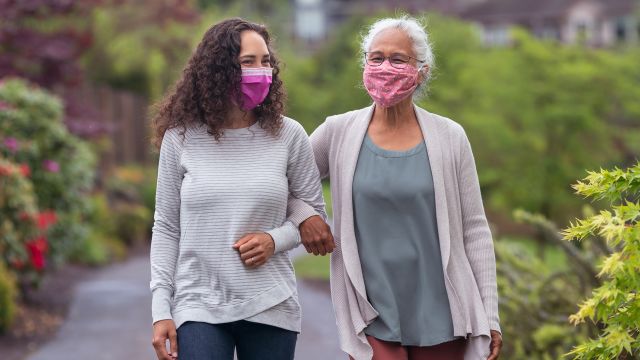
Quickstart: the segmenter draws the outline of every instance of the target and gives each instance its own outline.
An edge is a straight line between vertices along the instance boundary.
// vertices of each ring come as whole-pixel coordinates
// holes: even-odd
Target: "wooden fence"
[[[151,136],[148,113],[149,109],[149,101],[144,97],[133,93],[116,90],[103,86],[84,85],[82,88],[74,91],[75,96],[81,96],[84,104],[96,111],[96,117],[90,121],[98,121],[110,130],[107,135],[109,142],[100,160],[102,169],[107,170],[119,165],[130,164],[150,165],[154,163],[155,159],[150,142]]]

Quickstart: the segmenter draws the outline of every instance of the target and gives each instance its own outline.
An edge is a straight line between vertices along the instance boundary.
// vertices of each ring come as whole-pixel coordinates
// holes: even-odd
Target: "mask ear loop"
[[[419,67],[417,68],[418,72],[418,78],[420,74],[423,74],[424,78],[423,79],[417,86],[418,87],[422,86],[423,83],[428,80],[428,73],[429,73],[431,69],[430,68],[426,62],[419,62]],[[422,72],[425,67],[425,65],[427,66],[426,69],[426,74]]]

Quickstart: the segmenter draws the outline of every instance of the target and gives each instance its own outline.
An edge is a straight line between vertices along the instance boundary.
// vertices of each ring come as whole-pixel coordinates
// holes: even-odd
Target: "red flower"
[[[47,239],[43,236],[41,236],[32,241],[26,243],[26,246],[29,252],[30,256],[30,260],[32,265],[35,269],[39,271],[44,269],[45,265],[45,254],[48,248]]]
[[[53,211],[45,211],[38,214],[38,217],[37,222],[39,230],[47,230],[49,227],[57,222],[57,216],[55,212]]]
[[[30,167],[26,164],[21,164],[20,167],[20,172],[24,177],[28,177],[31,175],[31,171]]]

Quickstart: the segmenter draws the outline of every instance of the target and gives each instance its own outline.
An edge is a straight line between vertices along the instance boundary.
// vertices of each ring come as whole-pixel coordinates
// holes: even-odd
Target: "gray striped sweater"
[[[293,269],[287,251],[301,243],[296,224],[314,213],[286,213],[289,194],[305,202],[320,214],[325,214],[320,180],[308,137],[302,126],[292,119],[284,118],[282,129],[277,136],[271,135],[256,123],[249,128],[226,129],[220,141],[216,141],[202,124],[188,128],[183,138],[180,129],[171,129],[166,132],[160,149],[156,203],[151,249],[151,281],[153,322],[173,318],[177,328],[186,321],[218,323],[246,320],[300,332],[301,318]],[[255,269],[247,268],[232,245],[243,236],[253,232],[268,232],[275,241],[275,254],[265,264]]]

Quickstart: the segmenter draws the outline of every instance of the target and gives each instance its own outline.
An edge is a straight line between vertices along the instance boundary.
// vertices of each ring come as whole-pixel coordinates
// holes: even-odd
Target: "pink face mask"
[[[374,66],[366,65],[363,74],[363,79],[365,87],[374,102],[382,107],[392,107],[412,94],[418,85],[417,81],[419,72],[417,68],[408,63],[404,69],[398,69],[392,66],[388,61],[384,61],[380,66]]]
[[[241,82],[240,86],[241,92],[240,106],[245,112],[253,109],[262,103],[268,94],[272,80],[272,68],[263,67],[261,68],[242,68]]]

